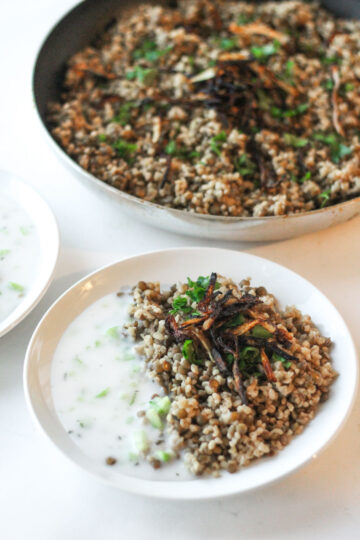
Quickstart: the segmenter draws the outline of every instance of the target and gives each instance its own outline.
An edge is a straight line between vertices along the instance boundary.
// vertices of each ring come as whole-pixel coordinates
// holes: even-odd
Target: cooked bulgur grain
[[[142,199],[166,206],[198,213],[227,216],[266,216],[298,213],[337,203],[358,196],[360,192],[360,22],[337,19],[316,4],[293,1],[253,4],[241,2],[193,0],[178,2],[178,9],[143,4],[126,13],[97,41],[73,56],[68,63],[61,101],[49,104],[48,121],[54,136],[67,153],[85,169],[108,184]]]
[[[161,385],[171,399],[171,407],[167,419],[167,428],[173,436],[175,454],[184,449],[185,464],[195,475],[212,474],[216,476],[224,469],[232,473],[257,458],[272,455],[286,446],[294,436],[300,433],[315,414],[320,402],[327,398],[330,386],[336,377],[330,358],[331,339],[322,337],[309,316],[304,316],[293,306],[281,312],[274,297],[262,287],[254,288],[247,279],[239,285],[224,277],[218,276],[215,288],[209,292],[209,278],[200,278],[195,282],[175,285],[168,290],[161,291],[159,283],[140,283],[133,289],[133,302],[130,308],[131,321],[125,329],[138,343],[137,351],[144,357],[148,374]],[[235,363],[239,368],[244,394],[240,391],[233,376]],[[258,321],[257,331],[243,332],[244,325],[254,320]],[[219,347],[219,353],[227,368],[215,360],[214,344]],[[211,353],[203,347],[205,333],[212,341]],[[267,355],[269,365],[263,364],[259,349]],[[233,344],[233,354],[229,354],[229,343]],[[185,334],[190,326],[194,334]],[[218,339],[221,332],[223,341]]]

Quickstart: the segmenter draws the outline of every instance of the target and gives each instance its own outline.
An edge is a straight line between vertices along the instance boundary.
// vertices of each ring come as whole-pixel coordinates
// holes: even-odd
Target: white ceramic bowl
[[[315,457],[336,434],[348,415],[353,401],[357,383],[357,365],[355,348],[348,330],[341,316],[325,296],[306,280],[289,270],[272,262],[246,253],[210,248],[181,248],[149,253],[123,260],[101,269],[81,280],[60,297],[44,316],[34,333],[27,351],[24,373],[24,382],[27,403],[34,419],[43,432],[69,459],[98,478],[114,486],[130,492],[169,499],[203,499],[240,493],[274,481],[294,471]],[[238,281],[251,275],[254,284],[263,285],[276,295],[282,306],[295,304],[304,313],[310,314],[322,333],[332,338],[335,344],[332,353],[333,363],[340,375],[331,389],[330,398],[320,408],[316,416],[301,435],[297,437],[282,451],[274,457],[263,459],[233,475],[226,473],[219,479],[203,478],[180,482],[149,481],[128,476],[107,468],[85,456],[66,433],[55,412],[50,387],[50,374],[53,355],[62,334],[75,317],[97,300],[125,285],[135,284],[139,280],[158,280],[164,284],[185,280],[187,276],[208,275],[212,270]]]
[[[36,262],[39,266],[34,280],[30,289],[20,304],[4,320],[0,322],[0,337],[5,334],[17,325],[20,321],[24,319],[42,298],[50,284],[52,279],[58,257],[60,241],[58,227],[54,216],[48,205],[45,202],[34,190],[25,183],[9,172],[0,170],[0,196],[8,197],[21,207],[28,214],[35,226],[40,244],[40,261],[32,261],[24,260],[23,265],[30,265]]]

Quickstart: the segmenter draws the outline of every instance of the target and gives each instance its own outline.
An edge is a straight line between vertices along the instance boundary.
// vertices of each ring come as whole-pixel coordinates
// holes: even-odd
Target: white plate
[[[26,212],[35,226],[40,246],[40,261],[35,261],[23,260],[24,265],[29,265],[37,263],[38,267],[35,278],[30,289],[21,302],[3,321],[0,321],[0,337],[7,333],[26,317],[42,298],[51,282],[57,261],[59,249],[59,232],[55,218],[51,210],[42,198],[30,187],[11,173],[6,171],[0,170],[0,195],[12,200]]]
[[[355,348],[348,330],[341,316],[325,296],[302,277],[277,264],[246,253],[210,248],[182,248],[149,253],[123,260],[99,270],[80,281],[60,297],[45,315],[35,331],[27,350],[24,374],[25,393],[28,405],[36,422],[43,432],[65,455],[78,465],[107,483],[130,492],[169,499],[202,499],[244,492],[276,480],[294,471],[316,456],[338,431],[349,413],[355,393],[357,381],[357,365]],[[330,398],[320,408],[315,418],[301,435],[297,437],[277,456],[263,459],[233,475],[226,473],[219,479],[207,478],[184,482],[147,481],[121,474],[110,468],[104,470],[102,465],[85,456],[69,437],[56,415],[50,389],[50,376],[52,357],[62,334],[75,317],[97,300],[125,285],[135,284],[139,280],[150,280],[168,283],[185,280],[187,276],[208,275],[212,270],[238,281],[250,275],[254,284],[263,285],[277,297],[283,307],[294,304],[304,313],[310,314],[324,336],[331,336],[335,344],[332,353],[334,366],[340,375],[331,388]]]

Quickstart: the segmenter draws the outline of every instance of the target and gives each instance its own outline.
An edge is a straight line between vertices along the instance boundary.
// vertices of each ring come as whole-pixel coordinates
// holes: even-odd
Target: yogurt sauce
[[[6,198],[1,194],[0,197],[0,322],[6,319],[18,306],[24,299],[29,292],[37,271],[37,261],[39,260],[40,248],[38,237],[35,226],[25,211],[15,202]]]
[[[165,395],[159,385],[149,379],[144,370],[144,360],[135,352],[133,342],[123,335],[122,328],[128,318],[129,294],[123,292],[118,295],[113,293],[95,302],[75,319],[68,327],[57,346],[52,363],[51,384],[54,406],[60,420],[74,442],[86,455],[108,467],[106,460],[110,458],[113,469],[127,475],[156,480],[188,480],[194,478],[186,469],[181,459],[170,459],[155,470],[146,458],[150,456],[168,458],[171,440],[166,432],[166,413],[161,419],[164,429],[160,430],[154,427],[141,414],[149,408],[149,402],[154,394]],[[140,449],[144,442],[150,447],[145,453]]]

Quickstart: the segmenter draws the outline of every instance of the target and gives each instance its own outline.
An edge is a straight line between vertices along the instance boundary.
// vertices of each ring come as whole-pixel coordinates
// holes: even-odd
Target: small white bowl
[[[24,260],[23,264],[28,266],[36,263],[38,267],[35,278],[30,289],[21,302],[4,320],[0,321],[0,337],[4,335],[22,321],[40,301],[51,283],[58,257],[60,241],[58,227],[54,216],[49,207],[41,197],[30,187],[11,173],[6,171],[0,170],[0,195],[9,198],[22,208],[29,216],[35,226],[40,246],[40,260],[34,261]]]
[[[272,482],[292,472],[316,457],[335,435],[349,414],[357,386],[357,362],[355,348],[348,329],[339,313],[326,297],[310,283],[295,273],[275,263],[246,253],[210,248],[182,248],[148,253],[126,259],[100,269],[81,280],[61,296],[44,316],[34,333],[27,351],[24,372],[24,383],[27,403],[34,419],[45,435],[72,461],[98,478],[114,486],[133,493],[168,499],[203,499],[240,493]],[[192,481],[176,482],[151,481],[127,476],[90,459],[74,444],[62,426],[55,411],[51,394],[50,381],[51,364],[55,349],[66,328],[82,311],[102,297],[118,290],[122,286],[135,284],[139,280],[159,281],[166,284],[185,280],[187,276],[208,275],[212,270],[238,281],[251,275],[253,285],[263,285],[276,296],[282,306],[295,305],[305,314],[310,314],[323,335],[331,337],[334,343],[332,351],[333,365],[340,375],[331,388],[329,399],[321,405],[313,421],[282,451],[274,457],[264,458],[232,475],[224,472],[221,478],[196,478]]]

